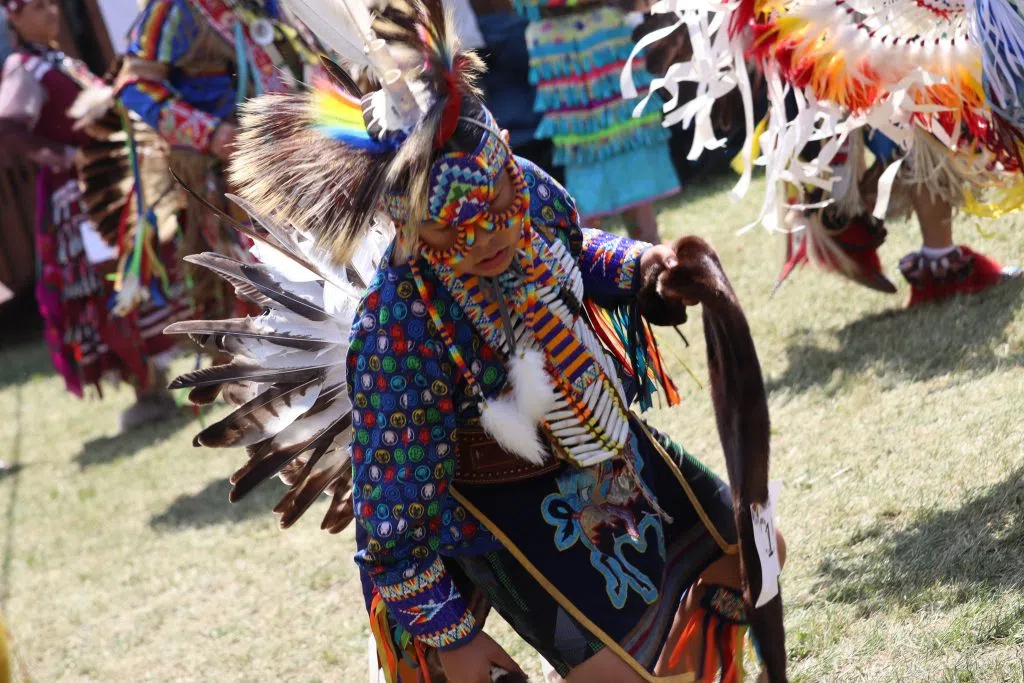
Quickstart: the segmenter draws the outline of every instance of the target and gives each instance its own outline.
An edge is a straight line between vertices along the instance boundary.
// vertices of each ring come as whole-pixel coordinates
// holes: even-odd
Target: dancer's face
[[[60,10],[56,0],[31,0],[19,10],[10,15],[9,19],[13,27],[22,39],[32,43],[49,44],[57,40],[60,28]]]
[[[437,254],[459,254],[450,262],[456,273],[490,277],[498,275],[508,269],[511,264],[522,233],[524,218],[528,209],[528,195],[522,173],[514,159],[510,157],[507,166],[494,181],[492,196],[486,209],[476,218],[467,225],[452,226],[430,221],[420,224],[419,233],[422,244]]]

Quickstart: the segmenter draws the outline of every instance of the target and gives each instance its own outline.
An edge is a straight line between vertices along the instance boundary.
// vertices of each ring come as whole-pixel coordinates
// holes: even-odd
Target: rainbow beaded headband
[[[523,174],[490,113],[483,108],[481,120],[460,117],[461,120],[478,126],[485,131],[473,153],[455,152],[441,155],[431,166],[425,214],[420,220],[446,225],[458,231],[453,246],[444,250],[436,250],[422,244],[419,250],[431,261],[453,264],[461,261],[473,246],[480,231],[486,233],[507,229],[519,222],[528,209],[528,191]],[[497,213],[490,212],[490,205],[494,198],[497,183],[502,173],[508,173],[513,185],[514,199],[509,207]],[[391,194],[385,200],[387,211],[399,230],[410,220],[407,197]]]
[[[462,118],[481,127],[485,132],[473,153],[457,152],[443,154],[434,162],[430,173],[426,214],[417,219],[455,226],[471,223],[487,209],[492,198],[496,182],[511,157],[511,152],[499,132],[492,115],[484,109],[482,120]],[[410,219],[407,199],[404,195],[389,194],[385,201],[387,212],[398,227],[404,226]]]
[[[514,157],[508,156],[504,169],[511,179],[514,196],[512,203],[505,209],[499,212],[491,212],[487,206],[467,222],[456,224],[452,229],[457,230],[455,242],[450,248],[438,250],[421,243],[420,251],[431,263],[445,263],[452,265],[459,263],[473,247],[480,232],[489,233],[519,228],[529,210],[529,198],[528,187],[523,173]]]

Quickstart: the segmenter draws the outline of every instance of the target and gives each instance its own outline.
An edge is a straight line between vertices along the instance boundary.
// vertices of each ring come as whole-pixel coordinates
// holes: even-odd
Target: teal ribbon
[[[236,61],[238,69],[238,78],[236,90],[236,106],[241,105],[247,98],[248,93],[249,71],[249,58],[243,26],[240,22],[235,22],[234,27],[235,48],[236,54]]]
[[[238,84],[236,92],[236,106],[241,104],[248,98],[248,87],[250,80],[250,72],[254,96],[261,96],[264,92],[262,83],[256,63],[249,48],[242,22],[238,21],[234,25],[234,31],[236,58],[238,66]]]

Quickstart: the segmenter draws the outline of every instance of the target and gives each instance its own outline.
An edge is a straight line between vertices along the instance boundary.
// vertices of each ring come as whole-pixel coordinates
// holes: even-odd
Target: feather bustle
[[[197,442],[212,445],[248,444],[249,461],[231,476],[233,502],[277,474],[291,487],[275,508],[285,528],[295,522],[322,492],[332,496],[321,527],[335,534],[353,519],[351,467],[347,451],[351,420],[343,360],[358,292],[370,281],[392,233],[376,229],[375,218],[388,191],[425,198],[437,131],[452,87],[475,96],[474,74],[480,63],[475,57],[459,52],[451,22],[440,0],[390,1],[371,28],[390,41],[382,58],[391,59],[417,91],[418,121],[397,151],[361,148],[359,140],[335,140],[318,129],[316,99],[307,94],[268,94],[244,104],[230,178],[240,197],[232,199],[256,221],[251,227],[217,214],[256,241],[264,266],[252,266],[220,257],[199,258],[199,262],[234,284],[238,295],[256,300],[268,310],[260,317],[171,326],[167,332],[188,334],[235,356],[231,364],[186,374],[174,386],[190,386],[199,399],[219,395],[240,409],[202,433]],[[323,20],[361,9],[349,5],[363,0],[289,0],[293,8],[305,7],[307,23],[329,44],[356,46],[350,24]],[[319,387],[316,401],[286,426],[252,417],[287,394],[302,382]],[[358,97],[358,89],[339,68],[327,67],[339,94]],[[339,100],[334,110],[336,123],[356,122],[353,103]],[[509,437],[536,459],[544,457],[538,436],[532,448],[523,443],[523,430],[511,429]],[[366,37],[368,15],[361,14],[354,32]],[[375,58],[363,43],[355,57],[364,62]],[[331,262],[313,255],[327,251]]]

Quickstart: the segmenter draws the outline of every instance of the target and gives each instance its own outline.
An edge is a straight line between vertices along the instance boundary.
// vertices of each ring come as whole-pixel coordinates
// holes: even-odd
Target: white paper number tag
[[[760,561],[762,581],[761,590],[755,601],[755,608],[760,608],[779,594],[778,578],[781,572],[775,527],[775,503],[782,483],[778,481],[771,481],[768,486],[768,497],[765,505],[751,504],[751,514],[755,543]]]

